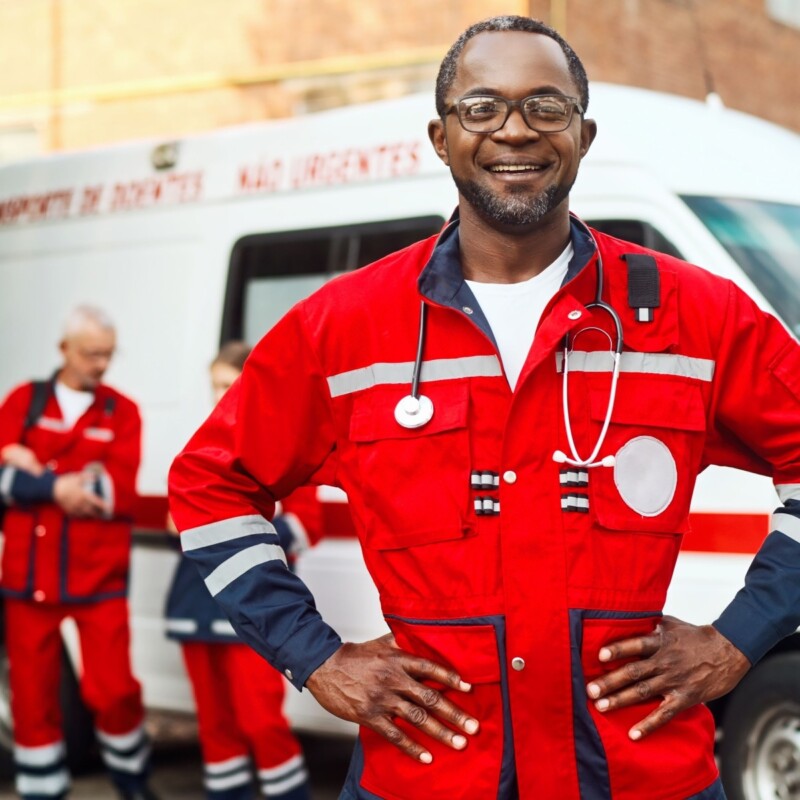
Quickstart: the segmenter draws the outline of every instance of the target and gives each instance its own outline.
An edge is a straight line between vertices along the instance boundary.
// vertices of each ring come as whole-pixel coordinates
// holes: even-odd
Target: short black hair
[[[435,96],[437,113],[444,119],[446,97],[455,80],[459,58],[466,44],[477,35],[486,32],[519,31],[539,34],[547,36],[558,43],[566,58],[570,74],[578,89],[580,103],[585,113],[588,107],[589,99],[588,79],[584,66],[575,52],[557,31],[540,21],[531,18],[513,15],[505,15],[490,18],[474,24],[465,30],[452,45],[441,63],[436,82]]]

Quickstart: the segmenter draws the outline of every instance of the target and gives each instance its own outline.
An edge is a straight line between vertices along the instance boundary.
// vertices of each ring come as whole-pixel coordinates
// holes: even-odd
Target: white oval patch
[[[650,517],[659,515],[668,507],[674,496],[677,484],[677,469],[675,460],[667,446],[659,440],[650,436],[640,436],[630,440],[615,454],[614,481],[623,500],[629,507],[641,515]]]

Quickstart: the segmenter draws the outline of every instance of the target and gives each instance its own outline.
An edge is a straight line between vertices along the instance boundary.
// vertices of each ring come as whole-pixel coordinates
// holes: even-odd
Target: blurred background
[[[371,0],[113,0],[0,0],[0,161],[48,151],[79,148],[143,137],[175,137],[238,123],[303,114],[310,111],[411,93],[430,86],[443,53],[460,31],[478,19],[502,13],[529,15],[553,24],[580,52],[592,80],[628,84],[699,98],[716,91],[725,104],[800,131],[800,4],[795,0],[487,0]]]

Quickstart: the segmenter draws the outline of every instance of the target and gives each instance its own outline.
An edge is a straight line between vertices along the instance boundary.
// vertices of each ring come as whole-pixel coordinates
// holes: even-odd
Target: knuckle
[[[640,662],[635,661],[629,663],[624,666],[624,670],[627,677],[632,681],[638,681],[642,676],[642,670]]]
[[[427,708],[435,707],[441,700],[441,694],[437,691],[427,687],[422,693],[420,697],[420,703]]]
[[[417,727],[422,727],[428,720],[429,716],[426,710],[418,706],[412,706],[407,713],[407,718],[409,722]]]
[[[384,731],[384,736],[391,744],[396,745],[400,745],[404,740],[404,735],[401,730],[395,727],[390,727]]]
[[[640,699],[644,700],[650,698],[652,691],[649,682],[645,681],[641,681],[635,685],[636,691]]]

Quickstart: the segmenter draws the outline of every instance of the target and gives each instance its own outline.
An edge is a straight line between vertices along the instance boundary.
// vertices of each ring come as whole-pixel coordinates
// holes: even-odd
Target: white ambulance
[[[74,304],[86,302],[104,307],[118,323],[120,349],[107,380],[139,401],[144,417],[144,452],[139,487],[142,497],[131,584],[134,662],[150,708],[192,712],[191,694],[176,645],[164,639],[163,600],[178,554],[163,531],[167,468],[172,458],[211,408],[207,368],[220,343],[233,337],[255,342],[291,305],[337,274],[356,268],[438,230],[456,205],[454,185],[426,139],[426,122],[434,114],[432,93],[271,123],[255,124],[167,142],[138,142],[91,151],[55,155],[0,167],[0,394],[30,376],[46,376],[56,364],[61,321]],[[593,84],[589,114],[598,121],[599,133],[573,191],[573,209],[596,228],[699,263],[737,282],[800,335],[800,136],[723,107],[713,96],[706,104],[632,88]],[[800,798],[800,638],[794,635],[759,664],[732,695],[713,705],[721,728],[719,755],[730,799]],[[709,469],[700,479],[693,504],[693,530],[686,538],[669,598],[668,612],[697,623],[712,621],[735,592],[779,502],[769,481],[730,470]],[[321,489],[329,514],[325,540],[301,559],[298,569],[316,596],[321,612],[346,640],[364,640],[384,632],[377,599],[348,526],[346,508],[335,490]],[[309,695],[289,691],[286,711],[299,730],[352,733],[350,726],[325,714]],[[0,744],[9,747],[8,690],[0,691]],[[69,739],[75,744],[83,728],[73,723]]]

